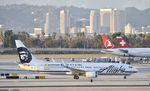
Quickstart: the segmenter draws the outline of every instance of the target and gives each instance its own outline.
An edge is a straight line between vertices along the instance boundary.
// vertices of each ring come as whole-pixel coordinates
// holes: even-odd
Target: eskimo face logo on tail
[[[30,53],[26,48],[22,47],[18,48],[17,48],[19,56],[21,63],[29,63],[32,59],[32,57]]]
[[[108,49],[109,48],[113,46],[112,45],[110,41],[108,40],[106,40],[105,45]]]

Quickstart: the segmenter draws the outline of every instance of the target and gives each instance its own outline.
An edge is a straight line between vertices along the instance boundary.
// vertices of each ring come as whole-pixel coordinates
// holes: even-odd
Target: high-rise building
[[[124,32],[124,27],[126,23],[125,18],[126,20],[126,16],[124,12],[116,9],[116,8],[112,9],[100,9],[100,18],[101,16],[100,20],[101,28],[101,33],[111,33],[120,32]]]
[[[3,45],[3,39],[4,41],[3,32],[3,27],[4,26],[0,25],[0,47],[4,46]]]
[[[58,21],[57,12],[55,11],[51,11],[47,13],[46,14],[46,18],[44,26],[44,30],[45,36],[50,36],[48,35],[55,33],[53,32],[58,33],[59,33],[58,24],[59,26]]]
[[[90,33],[99,33],[100,31],[99,32],[100,28],[100,16],[99,12],[95,10],[91,10],[90,13]]]
[[[44,25],[44,30],[45,36],[48,36],[49,34],[49,13],[46,13],[46,23]]]
[[[100,9],[100,23],[101,29],[101,33],[110,33],[110,16],[112,12],[112,9]]]
[[[110,33],[120,32],[124,32],[124,28],[126,24],[126,16],[124,11],[116,10],[118,9],[113,9],[110,17]]]
[[[111,13],[110,14],[110,33],[115,33],[116,30],[117,32],[117,9],[112,9]]]
[[[133,28],[131,24],[128,23],[124,28],[125,28],[125,32],[124,30],[125,34],[129,35],[127,34],[136,34],[138,31],[134,28]]]
[[[60,13],[60,33],[63,34],[69,33],[70,25],[70,17],[69,10],[61,10]]]

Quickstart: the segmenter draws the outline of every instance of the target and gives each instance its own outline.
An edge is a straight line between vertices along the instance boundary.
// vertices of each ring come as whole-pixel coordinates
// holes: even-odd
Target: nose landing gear
[[[92,84],[93,80],[93,79],[91,79],[90,81]]]
[[[125,74],[124,79],[127,79],[127,76]]]

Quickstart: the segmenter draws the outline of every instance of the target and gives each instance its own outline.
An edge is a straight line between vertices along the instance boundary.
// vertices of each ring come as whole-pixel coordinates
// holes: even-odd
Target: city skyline
[[[42,28],[39,30],[42,30],[46,36],[50,35],[54,33],[59,34],[67,34],[65,33],[71,34],[75,34],[79,32],[84,32],[85,34],[104,33],[109,33],[122,32],[126,31],[125,26],[129,23],[136,31],[136,33],[143,32],[149,32],[149,25],[150,25],[149,21],[146,21],[149,19],[149,15],[148,10],[142,11],[132,7],[125,10],[120,10],[117,8],[113,8],[93,9],[86,9],[74,7],[62,7],[58,8],[54,6],[48,7],[50,6],[42,6],[26,5],[10,5],[9,7],[5,6],[1,6],[1,19],[3,20],[0,25],[2,25],[4,30],[13,30],[17,32],[21,31],[25,31],[32,34],[33,32],[37,33],[32,30],[36,29],[38,32],[37,28]],[[19,12],[17,13],[14,14],[14,12]],[[12,15],[13,14],[13,16],[9,16]],[[142,16],[145,15],[145,17]],[[8,21],[10,22],[5,22]]]
[[[31,0],[33,1],[29,0],[0,0],[0,5],[4,5],[19,4],[23,4],[38,5],[51,5],[60,7],[61,6],[73,6],[87,8],[95,9],[106,8],[115,8],[124,9],[128,7],[135,7],[139,9],[143,9],[141,10],[145,9],[150,8],[149,4],[150,2],[150,0],[112,0],[114,1],[110,0]]]

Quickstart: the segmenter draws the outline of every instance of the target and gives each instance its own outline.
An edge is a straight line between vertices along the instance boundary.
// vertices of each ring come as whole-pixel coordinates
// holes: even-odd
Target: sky
[[[108,8],[114,8],[125,9],[127,7],[135,7],[142,10],[145,9],[150,8],[150,0],[0,0],[0,5],[4,5],[17,4],[23,4],[38,5],[48,5],[59,6],[57,7],[62,6],[72,6],[81,7],[93,9]]]

